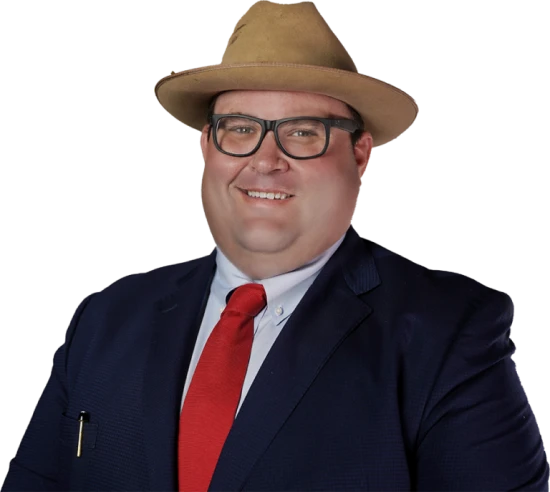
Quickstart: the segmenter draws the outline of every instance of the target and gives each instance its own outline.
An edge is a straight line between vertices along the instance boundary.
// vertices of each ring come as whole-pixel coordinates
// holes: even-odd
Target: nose
[[[273,131],[267,131],[263,141],[261,144],[259,149],[251,156],[252,158],[249,164],[256,171],[263,174],[268,174],[275,171],[282,172],[288,170],[289,165],[285,155],[278,146]]]
[[[258,152],[259,152],[263,149],[267,149],[272,151],[276,149],[278,149],[277,143],[277,139],[275,137],[275,132],[272,130],[267,130],[266,132],[262,143],[257,151]]]

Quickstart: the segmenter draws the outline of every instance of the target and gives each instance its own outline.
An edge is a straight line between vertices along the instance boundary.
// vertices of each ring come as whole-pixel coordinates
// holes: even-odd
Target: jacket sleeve
[[[38,491],[57,490],[59,427],[61,415],[66,407],[67,397],[66,356],[83,312],[94,294],[91,294],[80,303],[71,321],[67,331],[64,345],[59,348],[54,356],[52,372],[31,419],[15,457],[10,464],[9,470],[1,491]]]
[[[445,358],[424,413],[416,448],[415,490],[507,491],[518,490],[548,491],[549,466],[538,426],[518,376],[512,356],[516,347],[509,337],[513,314],[513,303],[508,295],[491,289],[467,322],[463,324]]]

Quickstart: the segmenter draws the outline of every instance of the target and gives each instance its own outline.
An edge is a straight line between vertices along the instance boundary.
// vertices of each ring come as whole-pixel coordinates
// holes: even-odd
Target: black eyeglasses
[[[267,120],[239,114],[215,114],[211,116],[214,144],[219,151],[225,154],[238,157],[250,156],[259,149],[267,132],[273,130],[277,144],[284,154],[294,159],[311,159],[323,155],[329,146],[330,138],[330,128],[335,127],[351,133],[363,129],[356,121],[349,119],[333,119],[314,117],[294,117],[275,120]]]

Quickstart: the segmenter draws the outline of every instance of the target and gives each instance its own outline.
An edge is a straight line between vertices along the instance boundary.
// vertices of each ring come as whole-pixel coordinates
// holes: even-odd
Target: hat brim
[[[362,116],[366,129],[373,135],[373,146],[379,146],[392,140],[405,131],[414,122],[419,108],[410,96],[399,89],[377,79],[349,71],[309,65],[274,63],[248,63],[242,64],[209,66],[181,72],[163,78],[156,84],[155,93],[160,103],[173,117],[191,127],[201,131],[206,122],[207,110],[213,96],[221,92],[232,90],[272,90],[299,91],[322,94],[338,99],[350,105]]]

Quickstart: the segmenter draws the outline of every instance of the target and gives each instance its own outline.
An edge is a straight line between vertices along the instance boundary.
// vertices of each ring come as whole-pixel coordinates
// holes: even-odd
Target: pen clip
[[[81,411],[79,415],[78,421],[79,423],[79,431],[77,449],[77,457],[80,458],[82,454],[82,448],[83,436],[84,424],[88,422],[90,418],[89,413],[85,411]]]

